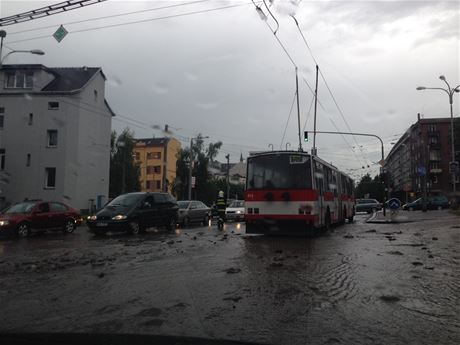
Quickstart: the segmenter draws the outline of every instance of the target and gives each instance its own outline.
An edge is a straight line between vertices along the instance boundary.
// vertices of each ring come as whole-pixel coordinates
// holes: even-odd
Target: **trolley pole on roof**
[[[303,152],[301,137],[300,118],[300,111],[299,96],[298,77],[298,69],[297,67],[295,68],[296,74],[296,88],[297,108],[298,126],[298,130],[299,146],[298,150]]]
[[[319,68],[317,64],[316,67],[316,78],[315,95],[314,114],[314,125],[313,140],[312,155],[315,156],[317,155],[316,142],[316,136],[317,130],[316,132],[317,114],[317,103],[318,83],[318,74]]]

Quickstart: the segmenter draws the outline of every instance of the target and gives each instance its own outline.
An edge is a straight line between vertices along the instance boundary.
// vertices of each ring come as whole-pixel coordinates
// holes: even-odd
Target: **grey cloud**
[[[214,109],[218,107],[218,103],[214,102],[198,102],[194,104],[196,105],[196,107],[201,109],[208,110]]]

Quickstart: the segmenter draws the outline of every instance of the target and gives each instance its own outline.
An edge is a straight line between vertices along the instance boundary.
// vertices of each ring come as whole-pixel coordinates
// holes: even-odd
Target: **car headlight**
[[[7,220],[1,220],[0,222],[0,226],[4,226],[9,225],[9,221]]]
[[[239,210],[235,212],[238,214],[241,214],[241,211]]]
[[[123,220],[127,218],[127,216],[125,215],[117,215],[111,219],[116,220]]]
[[[97,216],[95,215],[91,215],[93,216],[88,216],[87,220],[91,220],[92,221],[97,220]]]

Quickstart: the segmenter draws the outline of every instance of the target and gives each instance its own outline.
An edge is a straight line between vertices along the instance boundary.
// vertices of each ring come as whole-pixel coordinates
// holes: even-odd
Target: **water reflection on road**
[[[74,235],[48,234],[21,240],[0,240],[0,330],[105,332],[171,334],[283,344],[457,344],[459,333],[459,304],[460,284],[458,247],[460,243],[459,229],[454,226],[457,220],[445,212],[428,214],[426,221],[392,225],[364,224],[365,216],[358,216],[356,222],[335,228],[330,232],[307,238],[297,237],[246,235],[244,223],[227,223],[222,231],[217,230],[216,224],[177,229],[173,234],[153,229],[141,236],[114,234],[104,238],[94,237],[81,227]],[[28,314],[22,313],[26,305]]]

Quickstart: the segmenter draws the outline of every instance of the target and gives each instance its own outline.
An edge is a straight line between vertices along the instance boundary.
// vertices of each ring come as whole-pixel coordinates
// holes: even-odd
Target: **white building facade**
[[[105,99],[105,76],[100,68],[49,68],[42,65],[3,65],[0,70],[0,149],[0,207],[27,199],[36,199],[62,201],[80,210],[87,210],[105,203],[108,197],[109,182],[111,120],[114,115]]]

